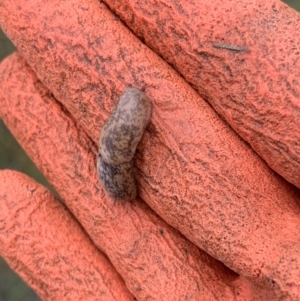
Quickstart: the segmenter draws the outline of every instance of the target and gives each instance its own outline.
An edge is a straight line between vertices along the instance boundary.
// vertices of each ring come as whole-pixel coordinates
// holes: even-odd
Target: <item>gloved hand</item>
[[[142,44],[98,1],[66,3],[23,2],[19,12],[14,3],[3,1],[1,13],[1,24],[26,60],[15,54],[3,62],[0,69],[0,114],[7,125],[65,202],[67,210],[47,192],[27,177],[7,171],[1,173],[1,202],[6,210],[2,210],[1,253],[15,270],[46,300],[95,300],[101,297],[105,300],[185,300],[276,300],[287,292],[294,298],[299,293],[296,286],[290,286],[288,282],[297,279],[299,253],[297,243],[299,218],[297,190],[277,175],[233,132],[183,79],[154,53]],[[132,202],[115,202],[106,198],[97,179],[95,165],[99,132],[123,89],[129,85],[144,89],[146,94],[153,102],[152,118],[137,151],[135,162],[140,198]],[[284,229],[281,222],[289,220]],[[29,24],[26,16],[32,16]]]
[[[218,300],[224,295],[230,300],[235,294],[231,287],[238,276],[191,243],[159,217],[139,198],[131,202],[116,202],[106,197],[97,179],[96,166],[96,156],[97,150],[95,144],[71,114],[54,99],[50,91],[41,84],[24,60],[17,54],[13,54],[1,64],[1,111],[1,115],[19,141],[61,196],[71,213],[44,188],[20,173],[9,171],[1,171],[1,219],[2,223],[1,254],[8,262],[37,292],[45,300],[96,300],[101,297],[105,300],[134,300],[128,289],[139,300],[169,300],[169,296],[165,297],[166,292],[174,300],[183,300],[188,296],[195,300],[207,297]],[[210,285],[218,287],[216,296]],[[238,292],[243,284],[237,280]],[[107,254],[115,269],[101,251]],[[142,158],[140,152],[139,162],[148,162]],[[126,282],[127,288],[116,269]],[[137,170],[137,175],[141,176],[142,171]],[[228,278],[232,282],[229,287]]]

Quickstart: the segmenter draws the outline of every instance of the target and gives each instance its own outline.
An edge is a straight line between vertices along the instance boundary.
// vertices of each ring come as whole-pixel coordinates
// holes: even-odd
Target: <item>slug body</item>
[[[137,191],[133,168],[133,159],[137,146],[141,139],[151,116],[151,103],[144,93],[135,88],[127,87],[121,96],[118,103],[102,129],[99,141],[99,151],[97,161],[98,176],[101,184],[107,195],[113,199],[128,200],[136,199]]]

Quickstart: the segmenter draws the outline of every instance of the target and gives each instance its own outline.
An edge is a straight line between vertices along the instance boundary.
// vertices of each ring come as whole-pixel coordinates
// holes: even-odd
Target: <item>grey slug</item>
[[[131,200],[136,198],[137,190],[133,167],[133,158],[138,144],[142,137],[150,118],[151,112],[151,102],[142,91],[132,87],[128,87],[122,94],[115,108],[103,127],[100,135],[99,144],[99,150],[97,160],[97,168],[99,180],[104,190],[109,197],[119,200]]]

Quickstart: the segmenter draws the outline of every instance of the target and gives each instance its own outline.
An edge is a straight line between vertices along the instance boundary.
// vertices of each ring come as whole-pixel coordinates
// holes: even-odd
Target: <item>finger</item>
[[[266,300],[264,297],[271,292],[261,292],[245,279],[237,275],[197,248],[159,218],[140,200],[125,203],[115,202],[106,198],[98,183],[95,164],[96,150],[93,143],[72,118],[51,96],[50,92],[39,82],[33,73],[19,56],[15,54],[3,62],[1,66],[2,77],[0,81],[1,93],[6,94],[0,104],[0,110],[5,122],[31,157],[46,176],[64,200],[67,205],[89,234],[97,246],[107,254],[113,264],[124,279],[130,291],[140,300],[184,300],[188,298],[192,300],[235,300],[235,295],[248,296],[248,300]]]
[[[142,141],[136,163],[140,171],[139,182],[141,196],[159,215],[193,242],[237,272],[264,286],[273,278],[279,295],[295,289],[288,284],[299,278],[299,251],[296,247],[299,234],[299,216],[297,191],[270,170],[215,114],[205,103],[177,74],[127,31],[122,25],[102,4],[95,1],[72,6],[66,12],[63,2],[54,6],[40,5],[41,10],[28,29],[25,16],[34,14],[35,6],[27,2],[22,5],[22,15],[13,9],[13,2],[3,1],[6,9],[2,14],[3,26],[41,79],[87,131],[93,140],[97,140],[99,130],[107,117],[117,93],[129,84],[139,87],[146,85],[146,93],[153,99],[154,107],[151,124]],[[76,35],[81,51],[72,51],[73,43],[68,37]],[[38,43],[33,42],[42,32],[43,36]],[[66,24],[65,19],[70,19],[72,26]],[[23,28],[27,28],[26,35],[21,33]],[[56,19],[59,10],[62,19]],[[48,22],[43,23],[45,14]],[[63,33],[56,28],[64,28]],[[286,254],[282,262],[282,254]]]
[[[128,27],[181,73],[234,129],[269,165],[273,169],[295,185],[300,187],[300,147],[299,143],[300,137],[299,100],[300,90],[298,80],[300,76],[299,43],[299,13],[279,1],[275,2],[250,0],[236,2],[226,1],[195,1],[188,4],[181,0],[172,5],[172,13],[169,13],[170,7],[165,5],[165,1],[125,1],[105,0],[112,10],[125,22]],[[246,46],[249,53],[213,48],[214,42],[226,44]],[[169,24],[161,27],[157,24]]]
[[[8,263],[39,295],[44,300],[116,300],[133,300],[122,279],[104,256],[94,245],[70,213],[62,204],[58,202],[48,190],[30,178],[18,172],[8,170],[0,171],[0,253]]]

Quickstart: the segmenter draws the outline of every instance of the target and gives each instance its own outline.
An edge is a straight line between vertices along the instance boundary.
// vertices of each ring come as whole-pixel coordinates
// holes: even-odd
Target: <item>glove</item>
[[[92,245],[106,264],[90,263],[101,272],[98,278],[117,300],[134,297],[139,300],[276,300],[287,292],[294,298],[298,293],[297,287],[288,284],[297,278],[299,252],[296,239],[299,221],[298,204],[298,191],[271,170],[216,114],[190,86],[170,67],[134,37],[102,4],[95,1],[70,3],[67,9],[62,2],[33,4],[23,2],[20,16],[14,9],[15,4],[4,0],[1,12],[1,24],[20,51],[3,62],[0,69],[1,99],[1,117],[40,169],[62,197],[68,209],[85,230],[86,240]],[[114,202],[106,197],[97,180],[95,162],[99,132],[110,113],[121,91],[128,85],[143,88],[153,103],[152,119],[137,150],[135,164],[140,199],[126,203]],[[34,236],[43,260],[36,261],[29,248],[24,253],[24,243],[17,245],[14,253],[9,246],[10,237],[28,237],[17,229],[15,233],[7,227],[1,242],[4,246],[2,254],[13,268],[29,282],[43,299],[63,300],[74,299],[100,299],[98,294],[86,296],[81,293],[87,291],[89,268],[84,259],[82,265],[79,260],[86,257],[84,248],[64,246],[74,228],[70,222],[70,229],[60,228],[61,244],[46,254],[40,236]],[[27,188],[32,181],[19,175],[13,175],[1,192],[4,200],[10,194],[8,188],[24,187],[19,196],[28,195]],[[78,266],[82,267],[78,281],[51,257],[57,259],[61,248],[67,255],[63,260],[73,263],[71,271]],[[56,276],[54,266],[58,275],[63,275],[65,286],[58,291],[54,280],[47,277],[32,284],[28,279],[36,279],[39,274]],[[46,237],[58,236],[58,227],[52,230],[52,222],[47,222],[43,232]],[[32,224],[29,217],[21,222],[16,219],[17,213],[6,213],[1,221],[11,215],[26,233],[26,223]],[[27,27],[26,16],[34,14],[37,6],[40,10]],[[34,266],[31,278],[25,272],[30,263]],[[29,261],[21,266],[13,263],[25,258]],[[71,260],[78,249],[82,251],[75,261]],[[290,222],[282,228],[282,220]],[[39,264],[35,262],[50,262],[55,264]],[[7,172],[2,172],[4,179],[8,178]],[[49,196],[50,202],[58,202]],[[116,283],[108,288],[107,283]]]

